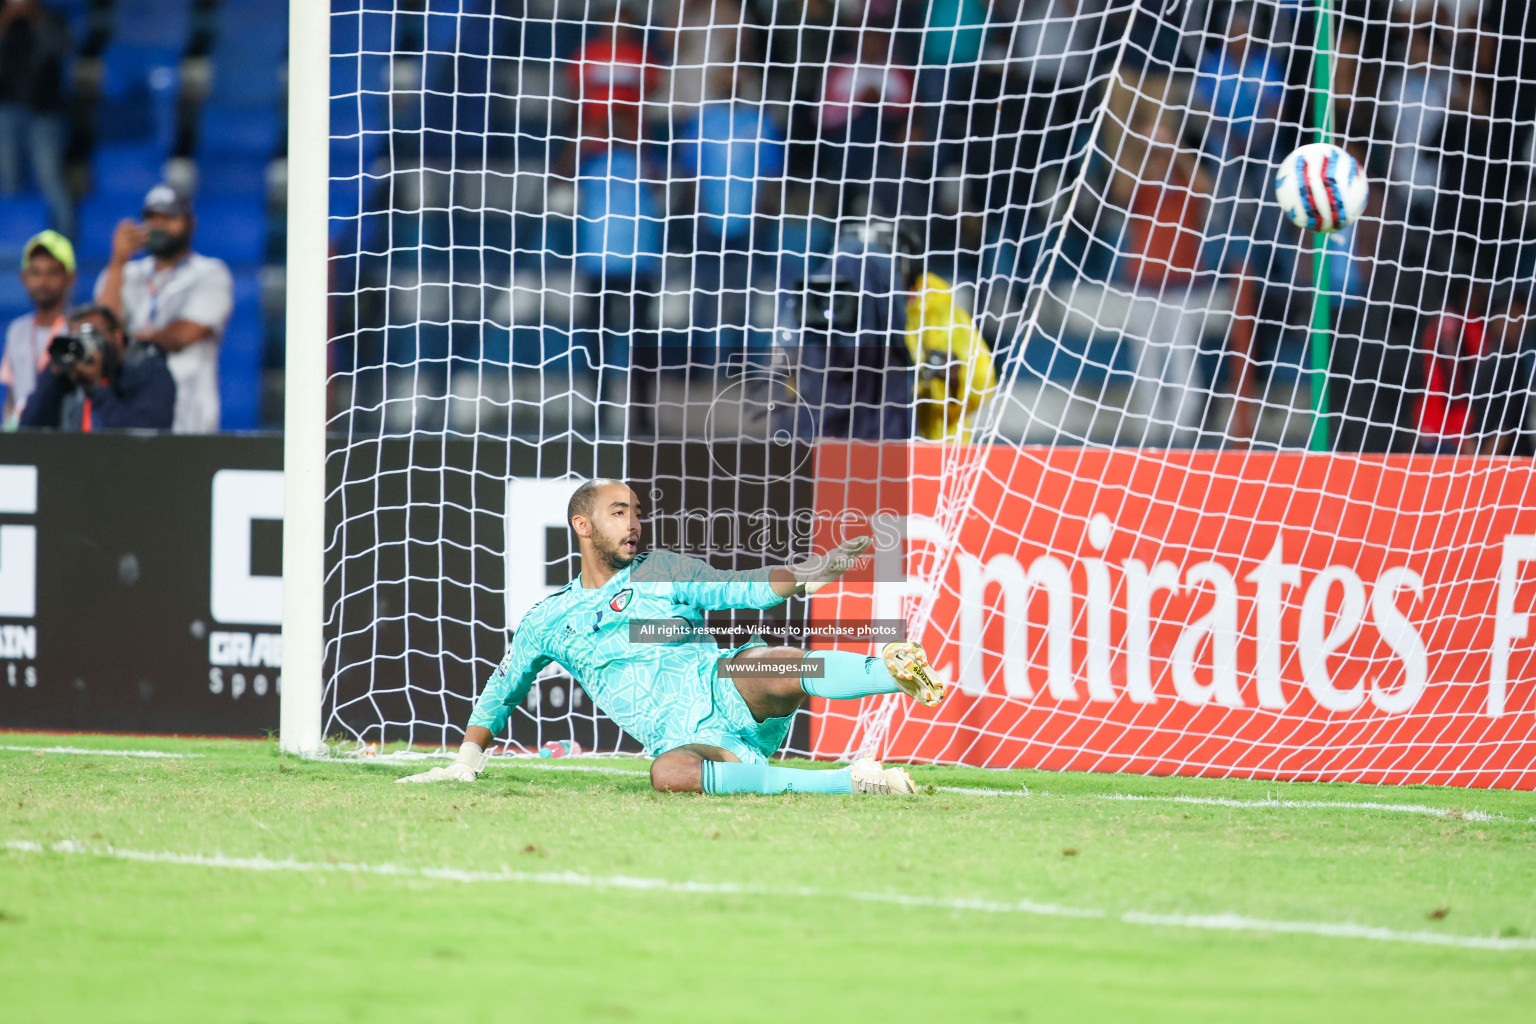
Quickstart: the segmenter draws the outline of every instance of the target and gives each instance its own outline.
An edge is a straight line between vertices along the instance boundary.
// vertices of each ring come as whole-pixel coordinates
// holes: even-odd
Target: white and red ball
[[[1276,198],[1286,217],[1299,227],[1322,232],[1333,232],[1345,229],[1354,223],[1364,211],[1369,195],[1369,184],[1358,162],[1342,148],[1328,143],[1314,143],[1299,147],[1282,161],[1278,170],[1275,187]]]

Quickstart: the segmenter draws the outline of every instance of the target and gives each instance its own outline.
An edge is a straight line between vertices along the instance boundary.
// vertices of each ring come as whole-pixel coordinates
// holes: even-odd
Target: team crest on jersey
[[[624,589],[612,598],[608,607],[617,612],[622,612],[628,604],[633,592],[631,589]]]

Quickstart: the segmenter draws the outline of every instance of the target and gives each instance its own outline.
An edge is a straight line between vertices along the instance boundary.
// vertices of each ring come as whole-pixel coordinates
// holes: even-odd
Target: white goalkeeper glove
[[[834,581],[857,564],[858,560],[872,545],[872,538],[864,536],[844,541],[825,553],[812,556],[803,561],[788,566],[796,580],[797,587],[796,594],[808,596]]]
[[[425,772],[397,779],[396,783],[418,783],[447,781],[474,782],[483,771],[489,756],[480,746],[466,740],[461,746],[455,760],[446,767],[436,766]]]

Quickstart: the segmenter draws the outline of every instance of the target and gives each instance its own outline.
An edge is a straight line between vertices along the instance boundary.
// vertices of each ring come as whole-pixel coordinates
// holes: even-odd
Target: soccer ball
[[[1275,191],[1276,199],[1287,217],[1299,227],[1324,232],[1335,232],[1351,226],[1363,212],[1369,193],[1369,184],[1357,161],[1340,147],[1325,143],[1314,143],[1299,147],[1282,161],[1276,178]]]

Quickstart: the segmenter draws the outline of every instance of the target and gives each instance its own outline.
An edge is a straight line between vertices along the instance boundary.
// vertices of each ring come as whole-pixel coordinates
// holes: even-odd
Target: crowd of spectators
[[[449,284],[502,291],[532,264],[544,291],[532,310],[541,328],[559,318],[549,268],[562,259],[571,272],[565,342],[578,366],[625,366],[634,348],[679,345],[687,362],[773,339],[779,299],[838,252],[839,226],[884,216],[920,233],[924,270],[962,286],[1000,368],[1029,359],[1028,345],[1110,345],[1102,370],[1131,387],[1094,396],[1125,405],[1115,442],[1162,445],[1244,444],[1253,436],[1266,388],[1287,375],[1307,384],[1307,339],[1318,285],[1331,302],[1327,405],[1333,442],[1341,450],[1527,451],[1528,341],[1525,326],[1534,255],[1526,240],[1533,130],[1518,114],[1536,100],[1532,19],[1522,6],[1461,0],[1368,1],[1342,9],[1336,21],[1332,117],[1337,138],[1360,158],[1375,186],[1366,219],[1330,240],[1329,278],[1315,282],[1310,240],[1281,220],[1269,195],[1276,158],[1311,137],[1316,20],[1310,5],[1191,0],[1156,4],[1119,0],[465,0],[446,21],[424,4],[418,31],[403,0],[387,36],[363,48],[425,53],[412,76],[392,64],[388,131],[362,122],[359,140],[394,139],[362,155],[452,172],[529,163],[543,174],[534,240],[491,241],[491,209],[464,233],[458,200],[441,204],[456,219],[446,246],[388,219],[382,246],[358,229],[358,295],[338,326],[354,342],[340,368],[437,357],[422,342],[440,323],[456,358],[488,359],[482,330],[461,354],[459,325],[485,323],[481,312],[415,318],[412,351],[367,350],[373,296],[427,283],[428,263],[471,243],[477,250],[444,272]],[[217,428],[217,341],[230,309],[228,270],[191,252],[192,211],[180,193],[118,233],[93,294],[122,317],[129,337],[161,348],[177,387],[177,430]],[[0,11],[0,192],[31,183],[48,199],[59,238],[79,230],[58,170],[63,83],[61,25],[42,0],[13,0]],[[28,243],[23,275],[37,308],[13,329],[0,371],[13,424],[43,361],[38,339],[58,333],[67,311],[45,301],[52,245]],[[1043,283],[1064,296],[1094,295],[1096,338],[1074,340],[1022,314]],[[388,176],[360,176],[382,182],[357,219],[395,202]],[[1047,364],[1076,388],[1093,357]],[[376,334],[390,338],[401,314],[381,303]],[[552,70],[543,102],[531,70],[539,61]],[[473,69],[502,62],[517,84]],[[415,244],[420,264],[408,268],[392,255]],[[569,238],[550,225],[568,212]]]
[[[113,234],[111,260],[93,284],[93,301],[67,309],[78,271],[72,242],[53,228],[33,236],[23,247],[20,275],[34,308],[9,322],[0,351],[0,387],[4,392],[0,423],[5,428],[47,428],[86,432],[103,429],[151,429],[196,434],[219,431],[218,346],[232,309],[232,282],[225,263],[192,250],[195,215],[189,198],[168,184],[157,185],[144,197],[140,219],[123,219]]]
[[[30,189],[46,200],[52,227],[29,237],[20,249],[20,277],[32,309],[8,323],[0,353],[0,429],[47,428],[89,432],[104,429],[149,429],[208,434],[220,430],[219,351],[233,308],[233,280],[225,262],[193,251],[196,216],[190,196],[181,188],[162,182],[145,195],[135,217],[82,239],[94,249],[110,248],[110,260],[82,280],[91,300],[75,306],[81,222],[65,164],[73,48],[69,24],[59,6],[39,0],[9,0],[0,7],[0,196],[10,198]]]
[[[1021,356],[1011,324],[994,310],[1029,293],[1051,266],[1069,291],[1095,283],[1119,298],[1099,326],[1114,337],[1112,368],[1130,382],[1117,443],[1185,445],[1247,443],[1271,378],[1310,380],[1307,341],[1314,284],[1328,293],[1337,337],[1331,348],[1328,404],[1333,443],[1344,450],[1505,450],[1530,444],[1517,429],[1488,442],[1476,423],[1524,423],[1524,299],[1534,268],[1524,234],[1532,134],[1513,114],[1532,99],[1532,33],[1524,11],[1493,3],[1361,3],[1338,16],[1333,118],[1337,138],[1361,159],[1376,186],[1365,223],[1331,239],[1330,280],[1314,283],[1310,239],[1280,220],[1270,195],[1276,160],[1312,135],[1315,20],[1306,6],[1209,1],[1151,5],[1111,0],[808,0],[657,0],[590,8],[588,32],[553,60],[563,72],[551,109],[549,167],[575,182],[576,328],[586,327],[594,366],[625,361],[624,347],[668,338],[662,299],[682,281],[691,360],[701,343],[729,350],[772,326],[773,295],[805,277],[804,253],[832,256],[837,224],[880,215],[919,227],[929,269],[969,285],[1001,364]],[[1066,187],[1082,170],[1084,185],[1064,238],[1057,238]],[[1458,420],[1422,411],[1466,399],[1482,411]],[[1445,441],[1446,423],[1469,423],[1465,443]],[[1446,373],[1453,348],[1466,366]]]

